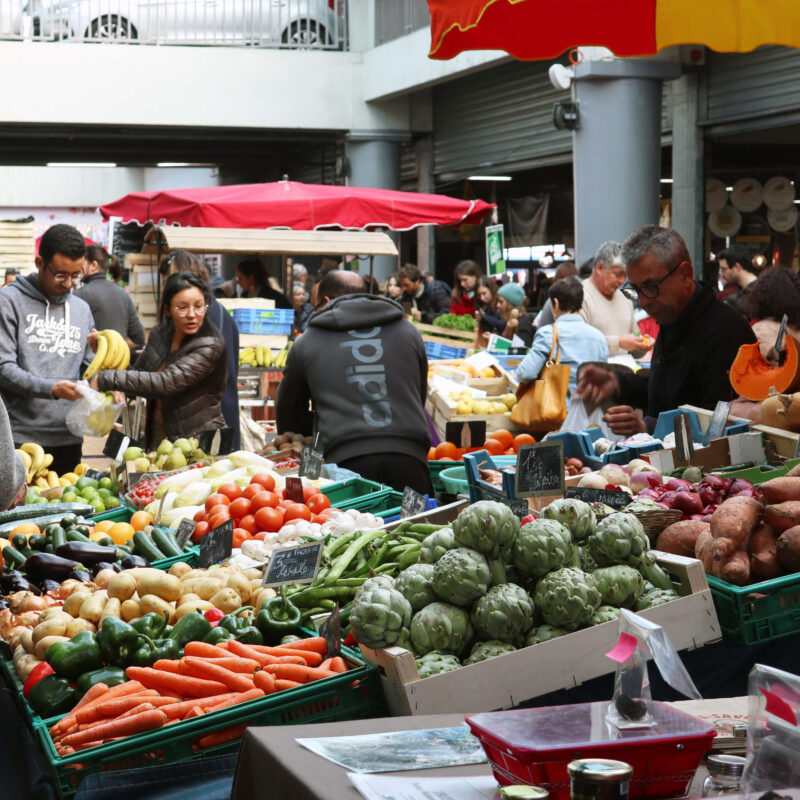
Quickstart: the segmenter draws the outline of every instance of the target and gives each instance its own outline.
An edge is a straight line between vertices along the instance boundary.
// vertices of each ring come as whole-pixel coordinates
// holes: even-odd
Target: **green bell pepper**
[[[66,642],[58,642],[51,645],[45,653],[45,659],[55,671],[57,675],[71,680],[75,680],[84,673],[94,670],[102,666],[103,659],[96,635],[89,631],[81,631]]]
[[[254,645],[264,645],[264,639],[259,629],[251,623],[251,624],[237,632],[234,636],[235,639],[243,644]]]
[[[177,642],[179,648],[183,648],[189,641],[204,641],[205,638],[212,629],[210,622],[201,614],[194,612],[189,612],[182,617],[175,625],[167,637]]]
[[[109,687],[124,683],[127,679],[124,672],[121,668],[104,666],[94,670],[86,672],[79,677],[77,681],[77,687],[81,693],[85,693],[94,685],[98,683],[104,683]]]
[[[133,653],[129,661],[129,665],[133,666],[148,667],[157,661],[162,659],[175,660],[180,657],[180,649],[176,641],[167,638],[154,641],[148,637],[142,636],[142,641],[140,645]]]
[[[213,628],[203,640],[206,643],[213,644],[233,638],[233,634],[225,628],[217,626],[218,627]]]
[[[263,637],[258,629],[254,624],[254,619],[252,613],[247,613],[243,616],[239,616],[244,612],[253,612],[253,606],[245,606],[231,613],[225,615],[219,620],[217,629],[222,628],[228,630],[235,639],[246,644],[263,644]]]
[[[28,702],[33,710],[42,717],[46,719],[55,716],[64,714],[71,710],[77,703],[81,696],[79,690],[71,685],[67,679],[53,674],[43,678],[33,686],[28,696]]]
[[[131,622],[131,626],[137,630],[140,634],[144,634],[152,639],[159,639],[164,635],[168,620],[168,616],[167,611],[162,615],[155,612],[151,612]]]
[[[128,659],[139,646],[141,634],[131,625],[116,617],[106,617],[102,622],[96,637],[104,660],[107,665],[118,667],[128,666]]]
[[[282,596],[269,599],[262,606],[256,620],[256,625],[264,640],[268,644],[277,644],[284,635],[297,632],[301,626],[302,612],[285,596],[285,587],[281,587]]]

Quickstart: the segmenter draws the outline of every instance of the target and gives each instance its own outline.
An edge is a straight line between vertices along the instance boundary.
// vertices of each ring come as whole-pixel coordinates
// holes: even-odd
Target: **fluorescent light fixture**
[[[48,162],[46,166],[51,167],[80,168],[113,168],[117,167],[117,164],[112,162]]]
[[[196,167],[209,167],[214,165],[208,164],[201,164],[189,162],[158,162],[155,167],[162,168],[173,168]]]
[[[507,182],[512,180],[512,176],[488,175],[473,175],[469,176],[468,180],[475,181],[490,181]]]
[[[673,183],[673,179],[671,178],[661,178],[659,183],[666,184],[671,184]]]
[[[732,191],[734,187],[732,186],[726,186],[726,191]]]

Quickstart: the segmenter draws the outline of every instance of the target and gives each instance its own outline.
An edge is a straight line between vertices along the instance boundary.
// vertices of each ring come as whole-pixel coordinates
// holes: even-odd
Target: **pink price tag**
[[[634,637],[626,633],[622,633],[613,649],[604,654],[609,658],[621,664],[628,660],[636,650],[638,640]]]
[[[789,703],[781,697],[775,692],[759,687],[759,689],[766,699],[765,711],[770,714],[796,727],[797,725],[797,719],[795,713]]]

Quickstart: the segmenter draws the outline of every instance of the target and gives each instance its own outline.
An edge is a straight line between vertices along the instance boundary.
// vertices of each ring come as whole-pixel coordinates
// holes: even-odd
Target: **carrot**
[[[124,696],[138,692],[144,689],[143,685],[137,680],[130,680],[113,687],[107,688],[105,692],[96,696],[90,701],[83,705],[82,708],[88,708],[100,702],[104,702],[111,699]],[[76,716],[77,712],[74,708],[70,713],[54,726],[54,729],[63,730],[76,723]]]
[[[261,689],[257,688],[253,688],[245,692],[239,693],[233,698],[219,702],[205,709],[207,713],[219,710],[241,703],[247,702],[265,696],[265,692]]]
[[[209,658],[225,658],[226,656],[224,649],[204,642],[188,642],[184,649],[184,655],[189,656],[195,656]]]
[[[317,666],[323,661],[323,656],[315,651],[306,651],[294,649],[287,644],[286,646],[276,647],[272,647],[260,645],[248,645],[253,649],[265,655],[278,656],[296,656],[302,658],[305,663],[309,666]]]
[[[168,659],[159,659],[152,664],[152,668],[176,674],[180,674],[180,661],[177,659],[172,660]]]
[[[284,655],[278,657],[265,654],[255,649],[255,646],[247,645],[241,643],[233,639],[230,639],[225,642],[229,644],[229,651],[239,657],[255,660],[263,667],[269,664],[280,663],[295,663],[306,664],[305,659],[301,657]]]
[[[319,669],[326,669],[338,673],[343,673],[348,671],[348,666],[344,659],[340,656],[337,656],[332,658],[328,658],[319,665]]]
[[[226,693],[228,690],[226,686],[216,681],[201,679],[143,667],[128,667],[126,673],[129,678],[139,681],[146,686],[157,690],[162,689],[173,691],[185,696],[203,697]]]
[[[275,690],[275,676],[265,670],[258,670],[254,676],[254,686],[263,690],[265,694],[272,694]]]
[[[157,707],[153,703],[143,702],[113,718],[118,719],[122,719],[147,710],[153,710]],[[104,724],[109,721],[110,717],[104,717],[95,721],[86,723],[82,723],[76,726],[77,730],[82,731]],[[71,728],[69,732],[73,732]]]
[[[72,711],[74,712],[86,705],[107,691],[109,687],[104,683],[100,682],[95,684],[86,692],[78,703],[73,707]]]
[[[256,661],[252,659],[243,658],[235,656],[230,656],[223,658],[215,658],[210,663],[229,670],[236,673],[240,673],[252,676],[254,672],[260,668],[260,664]]]
[[[302,684],[291,680],[283,679],[276,679],[275,683],[275,687],[276,691],[280,691],[294,688],[304,685]]]
[[[163,707],[163,710],[166,715],[168,720],[181,720],[193,707],[207,705],[210,700],[216,701],[230,698],[236,696],[237,693],[229,693],[227,694],[217,695],[212,698],[205,697],[203,698],[197,698],[190,700]]]
[[[76,720],[80,724],[91,722],[104,718],[113,718],[144,702],[149,702],[156,706],[175,702],[170,698],[162,698],[155,693],[145,694],[138,693],[131,696],[113,699],[109,701],[79,710],[76,716]]]
[[[324,657],[327,653],[328,647],[328,643],[325,637],[318,636],[298,640],[277,645],[274,649],[288,649],[300,651],[312,651]]]
[[[214,660],[204,659],[190,656],[181,659],[181,670],[183,674],[217,681],[233,691],[246,692],[254,687],[252,678],[217,665]]]
[[[307,667],[291,664],[268,665],[265,670],[275,675],[276,679],[283,679],[295,681],[299,683],[306,683],[323,678],[334,676],[340,674],[328,670],[324,670],[317,668]]]
[[[243,736],[244,732],[248,726],[248,722],[226,728],[222,730],[213,732],[200,737],[194,742],[193,747],[196,751],[206,749],[237,740]]]
[[[160,710],[146,711],[139,714],[122,719],[112,720],[89,730],[79,732],[64,738],[63,744],[74,747],[95,740],[123,736],[128,736],[140,733],[160,727],[166,722],[166,715]]]

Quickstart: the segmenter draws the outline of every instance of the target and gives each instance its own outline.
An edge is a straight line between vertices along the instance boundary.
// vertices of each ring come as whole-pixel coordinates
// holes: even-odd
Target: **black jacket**
[[[145,333],[141,322],[130,297],[124,289],[106,277],[105,273],[96,273],[85,278],[83,284],[74,294],[89,304],[97,330],[113,329],[140,346],[145,343]]]
[[[277,396],[276,417],[278,430],[311,434],[314,422],[308,405],[312,399],[316,418],[315,424],[326,460],[339,463],[361,455],[402,453],[426,461],[430,437],[424,410],[427,387],[427,360],[422,339],[412,324],[404,320],[402,308],[392,300],[374,295],[358,294],[339,297],[311,316],[307,331],[297,339],[291,350]]]
[[[164,425],[170,438],[194,436],[207,429],[226,427],[221,408],[221,399],[227,379],[227,361],[226,346],[218,329],[206,318],[198,333],[184,340],[180,348],[173,353],[169,352],[174,330],[172,322],[167,320],[160,322],[152,329],[147,345],[132,369],[127,371],[111,370],[100,372],[98,381],[100,390],[119,390],[127,394],[157,400],[160,405]],[[147,417],[148,447],[158,445],[151,438],[154,403],[148,403]]]
[[[212,299],[207,315],[210,320],[222,334],[226,346],[227,356],[227,382],[222,398],[222,411],[227,426],[233,430],[233,445],[234,451],[240,449],[240,412],[238,392],[238,378],[239,334],[237,326],[231,314],[216,299]]]
[[[421,312],[421,319],[423,323],[429,324],[440,315],[449,313],[451,300],[450,295],[440,282],[429,283],[424,281],[422,294],[418,297],[404,293],[401,302],[410,304]]]
[[[653,431],[658,413],[688,404],[712,410],[718,401],[729,401],[734,395],[728,373],[740,346],[755,342],[756,338],[748,324],[742,317],[716,298],[709,286],[699,286],[680,318],[674,324],[662,326],[654,346],[649,377],[632,374],[618,374],[621,402],[634,407],[644,409],[648,430]]]

